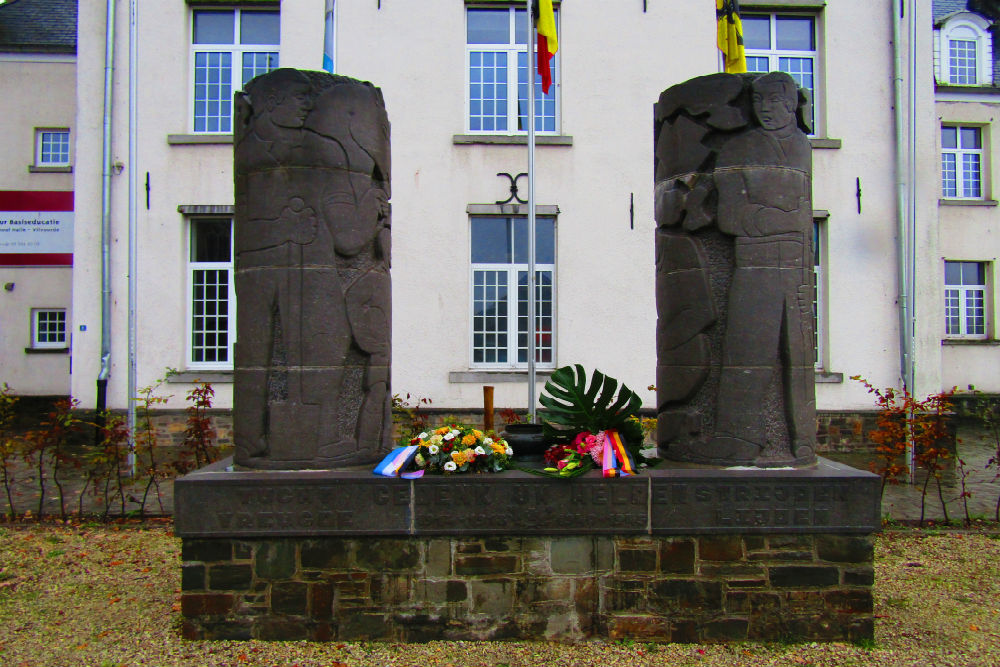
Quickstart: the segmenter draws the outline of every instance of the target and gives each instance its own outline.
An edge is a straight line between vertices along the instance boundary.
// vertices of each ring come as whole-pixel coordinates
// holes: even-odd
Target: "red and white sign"
[[[74,192],[70,191],[0,191],[0,266],[73,266],[73,255]]]

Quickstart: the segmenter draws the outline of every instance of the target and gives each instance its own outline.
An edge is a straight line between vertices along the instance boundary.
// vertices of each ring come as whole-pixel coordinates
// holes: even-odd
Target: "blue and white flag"
[[[330,73],[334,73],[334,0],[326,0],[325,17],[324,43],[322,69]]]

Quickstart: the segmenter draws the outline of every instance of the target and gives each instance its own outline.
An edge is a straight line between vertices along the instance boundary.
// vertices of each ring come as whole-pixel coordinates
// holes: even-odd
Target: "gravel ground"
[[[1000,536],[974,532],[888,532],[878,538],[876,556],[876,641],[871,644],[805,644],[655,645],[627,642],[566,645],[538,642],[433,642],[429,644],[264,642],[188,642],[179,638],[179,540],[172,536],[169,522],[136,525],[0,526],[0,664],[5,667],[223,665],[260,665],[350,667],[394,665],[515,667],[567,665],[760,666],[768,665],[811,666],[847,665],[1000,667]]]

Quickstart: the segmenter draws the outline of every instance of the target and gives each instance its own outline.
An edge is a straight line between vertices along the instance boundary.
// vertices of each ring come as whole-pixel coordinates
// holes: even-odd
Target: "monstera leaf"
[[[604,430],[617,429],[632,430],[626,428],[627,420],[637,412],[641,405],[641,398],[628,387],[617,380],[595,370],[588,386],[586,370],[580,364],[560,368],[553,372],[538,401],[546,408],[543,419],[556,430],[574,433],[585,430],[594,433]]]

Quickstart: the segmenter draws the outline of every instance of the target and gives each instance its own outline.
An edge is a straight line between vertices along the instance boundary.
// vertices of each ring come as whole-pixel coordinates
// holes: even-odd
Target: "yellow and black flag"
[[[742,24],[739,15],[739,9],[738,0],[716,0],[717,16],[717,44],[724,57],[724,70],[728,73],[741,73],[747,71],[744,49]]]

